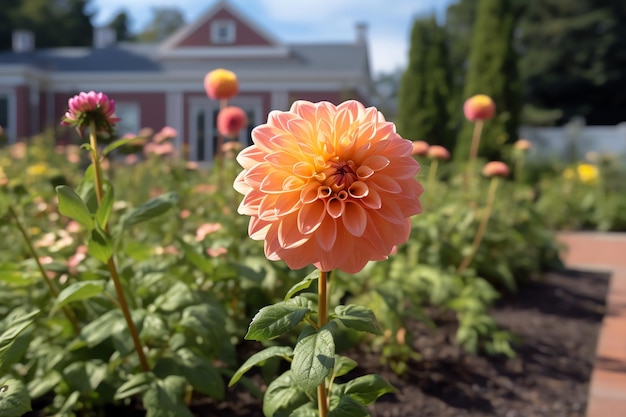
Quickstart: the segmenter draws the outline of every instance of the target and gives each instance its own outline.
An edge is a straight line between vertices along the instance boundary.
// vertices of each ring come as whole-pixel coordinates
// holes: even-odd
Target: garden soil
[[[516,335],[516,358],[494,357],[468,354],[454,344],[455,320],[437,317],[438,328],[434,329],[420,322],[411,323],[408,330],[415,350],[421,354],[421,360],[411,360],[405,375],[399,376],[380,364],[380,355],[361,350],[354,350],[346,355],[356,360],[361,367],[352,372],[381,374],[397,388],[396,393],[383,396],[369,409],[372,417],[585,417],[590,379],[600,324],[605,311],[605,301],[609,275],[577,271],[566,271],[548,274],[541,279],[526,283],[517,293],[502,297],[493,311],[493,316],[502,328]],[[196,417],[262,417],[260,400],[254,397],[239,384],[227,391],[226,400],[219,402],[200,397],[194,398],[191,409]],[[138,417],[146,414],[139,410],[117,409],[104,412],[117,417]],[[35,417],[42,414],[28,413]]]

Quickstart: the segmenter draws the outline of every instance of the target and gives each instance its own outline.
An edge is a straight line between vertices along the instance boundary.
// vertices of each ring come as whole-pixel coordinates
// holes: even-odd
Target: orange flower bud
[[[429,147],[427,154],[429,158],[433,159],[442,160],[449,160],[450,158],[450,152],[445,148],[441,146],[437,145],[434,145]]]
[[[235,73],[225,69],[216,69],[206,74],[204,81],[204,85],[207,95],[212,99],[229,99],[235,96],[238,92],[238,81]]]
[[[485,165],[482,172],[485,176],[489,177],[498,176],[503,177],[507,177],[510,173],[509,167],[505,163],[498,161],[491,161]]]
[[[247,115],[241,108],[234,106],[229,106],[220,110],[217,117],[217,127],[220,134],[227,137],[236,137],[242,129],[246,127],[248,123]]]
[[[491,119],[495,114],[495,104],[489,96],[481,94],[470,97],[470,98],[465,101],[463,109],[465,117],[470,121],[485,120]]]
[[[532,143],[529,141],[525,139],[519,139],[519,140],[515,142],[513,146],[516,150],[525,151],[530,150],[532,147]]]
[[[425,156],[428,154],[428,150],[430,145],[427,142],[419,140],[417,141],[413,141],[412,144],[412,150],[411,154],[415,156]]]

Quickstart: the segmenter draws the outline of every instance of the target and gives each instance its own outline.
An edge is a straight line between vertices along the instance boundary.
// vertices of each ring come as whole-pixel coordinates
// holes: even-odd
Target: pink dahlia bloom
[[[432,159],[443,160],[449,160],[450,158],[450,152],[444,147],[437,145],[433,145],[428,149],[427,153],[428,157]]]
[[[496,109],[494,101],[488,96],[483,94],[479,94],[471,97],[465,101],[463,109],[465,117],[470,121],[485,120],[491,119],[495,114]]]
[[[234,188],[245,196],[239,207],[239,213],[250,216],[249,231],[251,239],[264,240],[266,256],[271,260],[283,259],[290,268],[299,269],[312,264],[324,271],[338,269],[351,273],[359,272],[369,261],[386,259],[396,246],[407,241],[411,229],[409,217],[421,212],[420,196],[424,190],[415,177],[421,167],[412,156],[412,143],[396,134],[394,124],[386,121],[375,107],[366,108],[358,101],[347,101],[337,106],[327,102],[296,101],[288,112],[271,111],[267,123],[254,128],[252,135],[254,144],[239,153],[237,160],[244,168],[235,181]]]
[[[233,138],[238,136],[240,131],[248,125],[248,117],[244,110],[236,106],[229,106],[220,110],[217,116],[217,128],[220,134],[226,137]]]
[[[106,132],[112,135],[114,124],[121,120],[115,116],[115,107],[114,100],[109,99],[107,95],[101,92],[97,93],[93,91],[87,93],[82,92],[68,100],[68,109],[63,120],[60,124],[75,127],[81,136],[83,136],[85,128],[89,127],[91,121],[95,123],[96,132]]]
[[[489,177],[498,176],[503,177],[507,177],[510,173],[509,167],[503,162],[497,161],[491,161],[486,164],[483,169],[483,175]]]

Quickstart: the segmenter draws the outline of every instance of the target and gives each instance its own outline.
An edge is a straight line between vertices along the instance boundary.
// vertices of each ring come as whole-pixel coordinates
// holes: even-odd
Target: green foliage
[[[514,49],[513,38],[515,23],[512,0],[478,0],[476,19],[472,36],[468,70],[463,91],[463,100],[477,94],[484,94],[492,98],[496,104],[496,117],[485,123],[479,154],[491,160],[502,158],[502,144],[516,141],[519,120],[520,102],[520,85],[517,67],[517,54]],[[456,160],[467,160],[473,127],[471,122],[465,122],[459,134],[454,154]]]
[[[439,144],[451,150],[454,143],[450,130],[448,108],[451,92],[451,79],[448,61],[448,55],[445,31],[437,24],[437,20],[433,17],[428,19],[416,19],[413,24],[411,32],[411,43],[409,55],[409,63],[401,79],[398,96],[398,113],[396,122],[399,134],[413,140],[424,140],[432,144]]]

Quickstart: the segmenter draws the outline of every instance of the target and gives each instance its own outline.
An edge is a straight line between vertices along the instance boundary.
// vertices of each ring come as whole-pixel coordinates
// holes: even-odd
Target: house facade
[[[177,130],[176,147],[181,150],[184,146],[189,159],[199,161],[212,160],[216,142],[215,120],[220,103],[207,97],[203,87],[205,73],[217,68],[225,68],[235,72],[239,80],[239,94],[228,103],[239,106],[248,113],[250,124],[248,131],[241,132],[240,142],[248,144],[250,128],[265,121],[269,110],[287,110],[292,102],[299,99],[314,101],[326,100],[337,103],[352,97],[366,102],[371,80],[365,26],[357,23],[354,42],[314,44],[288,44],[281,42],[227,1],[219,0],[195,21],[181,28],[160,44],[117,43],[113,32],[108,29],[98,29],[94,35],[94,47],[72,48],[35,49],[31,33],[15,31],[12,51],[0,52],[0,122],[9,143],[25,139],[49,127],[58,125],[67,107],[67,99],[81,91],[102,91],[115,100],[117,114],[122,120],[118,126],[118,134],[135,133],[144,127],[159,129],[169,125]]]

